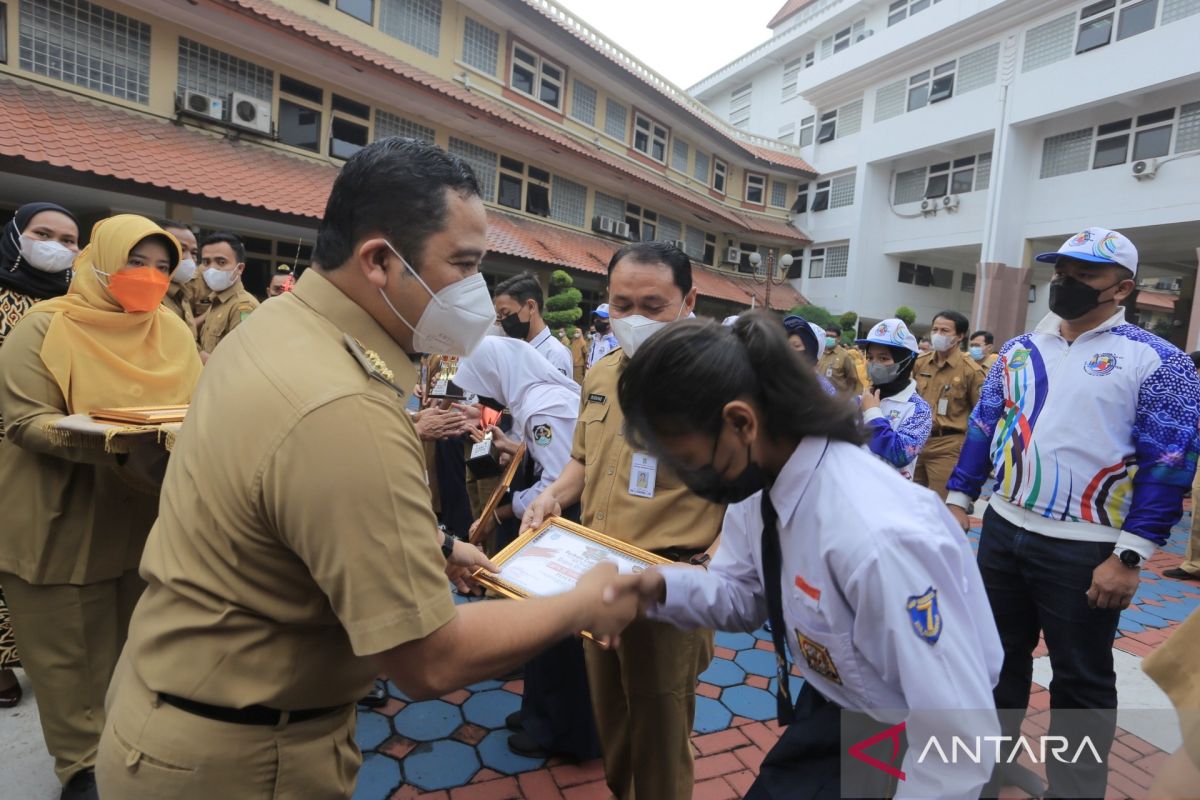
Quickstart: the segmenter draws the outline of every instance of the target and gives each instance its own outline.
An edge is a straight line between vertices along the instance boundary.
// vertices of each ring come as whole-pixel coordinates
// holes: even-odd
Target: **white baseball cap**
[[[1127,268],[1136,275],[1138,266],[1138,251],[1130,240],[1119,232],[1097,227],[1090,227],[1069,238],[1057,251],[1037,255],[1035,260],[1044,263],[1055,263],[1059,257],[1067,257],[1095,263],[1114,264]]]
[[[867,336],[856,340],[856,344],[878,344],[890,347],[898,347],[907,349],[914,353],[919,352],[917,339],[909,330],[904,321],[897,318],[889,318],[881,321],[872,327]]]
[[[609,305],[606,303],[602,303],[597,307],[593,313],[594,316],[606,319],[609,318]]]

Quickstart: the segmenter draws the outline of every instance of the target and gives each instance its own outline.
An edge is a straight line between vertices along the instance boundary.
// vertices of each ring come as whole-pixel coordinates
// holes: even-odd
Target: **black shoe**
[[[498,680],[505,682],[516,680],[523,679],[524,675],[524,666],[520,666],[506,674],[499,677]]]
[[[505,719],[505,727],[510,730],[519,732],[523,730],[522,716],[520,709],[509,714]]]
[[[549,755],[547,751],[543,750],[529,734],[524,732],[521,732],[512,734],[508,739],[508,746],[511,751],[518,755],[534,759],[546,759]]]
[[[1181,568],[1174,568],[1166,570],[1161,574],[1165,577],[1180,580],[1200,581],[1200,574],[1193,574]]]
[[[1040,798],[1044,796],[1048,788],[1046,782],[1038,775],[1023,765],[1016,763],[1004,764],[1003,771],[1003,781],[1004,785],[1018,788],[1032,798]]]
[[[59,800],[99,800],[94,771],[87,769],[75,774],[63,788]]]
[[[372,691],[358,701],[358,705],[363,707],[372,709],[382,707],[387,704],[389,699],[385,684],[381,681],[377,681]]]

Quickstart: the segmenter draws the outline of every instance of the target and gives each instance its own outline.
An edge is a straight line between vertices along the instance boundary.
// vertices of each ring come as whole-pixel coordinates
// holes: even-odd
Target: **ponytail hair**
[[[766,312],[753,312],[740,316],[732,326],[723,326],[711,320],[691,319],[670,324],[643,344],[624,370],[619,382],[618,395],[629,433],[635,441],[651,442],[660,437],[696,432],[715,434],[721,427],[724,406],[735,399],[750,400],[761,413],[768,437],[798,440],[811,435],[859,444],[864,440],[856,407],[845,400],[825,393],[810,365],[790,346],[778,321]]]

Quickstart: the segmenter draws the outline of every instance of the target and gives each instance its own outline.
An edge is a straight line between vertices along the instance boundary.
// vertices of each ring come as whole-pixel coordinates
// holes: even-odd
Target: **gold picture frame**
[[[500,572],[494,574],[480,568],[473,575],[476,581],[502,595],[516,600],[537,596],[546,596],[570,590],[581,574],[602,561],[615,560],[621,572],[638,571],[649,566],[671,564],[670,560],[559,517],[549,517],[538,528],[525,531],[491,560],[500,567]],[[519,565],[519,569],[505,576],[505,570]],[[554,591],[539,591],[550,588]]]
[[[498,484],[483,509],[474,533],[470,538],[470,544],[477,544],[492,534],[496,527],[495,512],[514,481],[517,471],[524,459],[526,452],[526,445],[522,443],[517,452],[505,469]]]

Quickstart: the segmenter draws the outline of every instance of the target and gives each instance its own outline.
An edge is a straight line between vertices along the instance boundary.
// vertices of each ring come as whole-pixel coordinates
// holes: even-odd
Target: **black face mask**
[[[766,478],[757,464],[750,459],[749,446],[747,446],[747,467],[732,481],[727,481],[720,476],[714,465],[717,443],[714,442],[713,457],[707,466],[694,470],[675,469],[681,479],[690,491],[701,498],[718,505],[726,505],[743,501],[767,486]]]
[[[531,325],[531,321],[521,321],[517,313],[513,313],[503,318],[500,323],[502,329],[507,337],[524,340],[527,339]]]
[[[505,405],[492,398],[480,395],[477,395],[478,402],[482,405],[496,412],[503,412],[505,409]]]
[[[594,327],[597,333],[604,334],[608,332],[609,328],[609,324],[608,320],[597,319],[594,324]]]
[[[1070,276],[1063,276],[1060,280],[1056,279],[1050,283],[1049,294],[1049,306],[1051,311],[1065,320],[1074,320],[1088,313],[1100,305],[1100,294],[1120,284],[1120,281],[1103,289],[1096,289]]]

